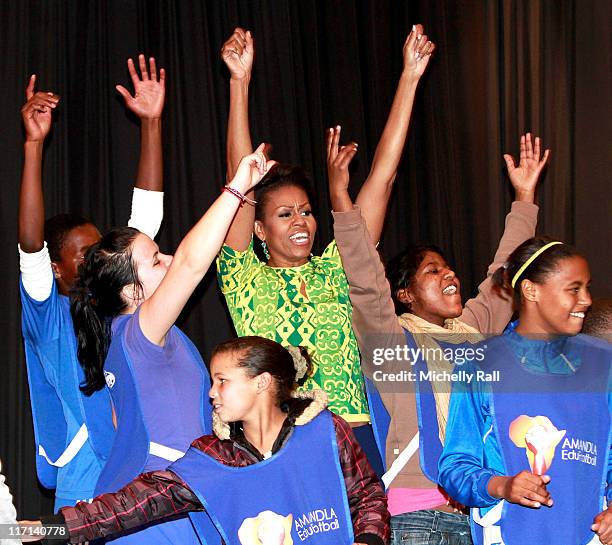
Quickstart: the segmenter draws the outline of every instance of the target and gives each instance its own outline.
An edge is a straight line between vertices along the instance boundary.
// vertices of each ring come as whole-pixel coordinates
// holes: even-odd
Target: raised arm
[[[371,379],[381,363],[374,360],[374,356],[379,350],[404,344],[402,329],[398,322],[389,284],[386,277],[383,264],[370,235],[360,208],[353,205],[348,191],[349,181],[348,166],[357,151],[356,143],[338,147],[337,131],[329,130],[327,138],[327,160],[329,191],[332,203],[334,222],[334,236],[349,286],[349,294],[352,306],[352,327],[360,347],[362,371]],[[386,362],[386,372],[393,362]]]
[[[388,203],[407,135],[417,85],[428,64],[430,56],[436,47],[423,33],[423,25],[415,25],[406,40],[403,49],[404,66],[388,119],[376,150],[370,172],[357,197],[356,203],[361,206],[368,230],[376,243],[381,235]]]
[[[533,144],[531,133],[526,133],[520,137],[520,153],[518,165],[515,165],[514,158],[508,154],[503,155],[507,168],[509,177],[515,193],[515,201],[533,203],[535,202],[535,193],[540,175],[548,160],[550,153],[550,149],[546,149],[541,159],[541,142],[540,138],[536,136]]]
[[[249,126],[248,98],[250,82],[255,51],[253,38],[250,31],[246,31],[241,28],[236,28],[233,34],[224,44],[221,50],[221,56],[230,71],[230,102],[227,139],[227,180],[231,180],[235,174],[241,159],[253,151]],[[254,207],[250,204],[244,204],[237,213],[227,234],[225,243],[233,249],[239,251],[246,250],[251,240],[255,215]],[[246,196],[252,199],[252,193]]]
[[[59,102],[59,96],[50,92],[34,92],[36,81],[36,76],[32,75],[26,89],[26,104],[20,109],[26,136],[24,147],[24,162],[21,183],[19,210],[19,243],[22,250],[28,253],[37,252],[43,248],[44,240],[44,204],[42,184],[42,164],[44,141],[50,130],[52,122],[52,111]]]
[[[142,189],[156,191],[163,191],[163,170],[161,128],[161,119],[165,98],[165,70],[161,67],[158,78],[155,58],[150,57],[148,71],[144,55],[140,54],[138,59],[141,76],[137,73],[134,62],[131,58],[127,60],[128,69],[134,88],[134,96],[122,85],[117,85],[116,89],[123,97],[127,108],[139,117],[141,125],[141,139],[140,156],[135,187]]]
[[[128,69],[134,88],[134,96],[123,85],[117,85],[116,89],[123,97],[127,108],[140,118],[140,155],[135,186],[141,192],[135,191],[132,203],[132,213],[128,225],[138,229],[152,238],[157,234],[163,218],[163,169],[162,142],[162,115],[165,99],[165,70],[161,68],[158,75],[155,59],[149,57],[149,70],[146,64],[145,57],[141,54],[138,59],[141,76],[138,75],[134,62],[130,57],[127,62]]]
[[[254,153],[243,158],[233,180],[228,184],[234,193],[224,191],[180,243],[169,269],[161,283],[150,298],[142,304],[140,312],[140,325],[143,332],[148,339],[157,344],[162,345],[167,332],[176,320],[190,296],[201,280],[219,251],[234,216],[242,203],[238,195],[243,195],[252,189],[275,162],[267,162],[263,153],[264,143]]]
[[[461,319],[484,333],[500,334],[511,318],[513,311],[512,303],[509,297],[504,298],[492,285],[491,276],[507,259],[510,253],[524,241],[534,236],[537,223],[538,208],[534,203],[538,180],[550,154],[550,150],[546,150],[541,158],[541,144],[538,136],[533,144],[531,134],[527,134],[520,137],[520,158],[518,166],[515,166],[513,158],[508,154],[504,155],[511,183],[514,189],[515,197],[511,210],[506,219],[504,231],[492,263],[488,269],[487,276],[478,288],[478,295],[466,302]]]

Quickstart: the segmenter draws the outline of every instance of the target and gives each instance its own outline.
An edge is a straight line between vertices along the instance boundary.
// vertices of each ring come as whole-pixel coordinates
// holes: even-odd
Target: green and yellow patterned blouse
[[[245,252],[237,252],[224,244],[217,260],[218,281],[227,303],[238,336],[258,335],[286,345],[303,346],[309,351],[314,364],[314,373],[301,389],[323,388],[327,393],[329,398],[329,409],[350,422],[370,421],[360,366],[358,346],[351,325],[352,309],[349,298],[349,288],[335,242],[330,243],[321,256],[313,256],[309,262],[299,267],[283,268],[269,267],[255,255],[252,242]]]

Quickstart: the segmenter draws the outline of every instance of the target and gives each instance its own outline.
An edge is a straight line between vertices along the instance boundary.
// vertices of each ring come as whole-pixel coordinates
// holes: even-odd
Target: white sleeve
[[[5,483],[5,476],[0,473],[0,524],[16,524],[17,513],[12,500],[12,496],[8,487]],[[13,544],[17,545],[20,544],[20,540],[0,539],[0,543],[8,545]],[[0,472],[1,470],[1,462],[0,464]]]
[[[23,286],[28,295],[33,299],[37,301],[45,301],[50,295],[53,287],[54,277],[49,252],[45,241],[44,246],[40,251],[31,253],[24,252],[18,244],[21,277]]]
[[[128,226],[137,229],[151,238],[154,239],[158,232],[163,218],[163,202],[164,192],[146,190],[135,187],[133,191],[131,216],[128,222]]]

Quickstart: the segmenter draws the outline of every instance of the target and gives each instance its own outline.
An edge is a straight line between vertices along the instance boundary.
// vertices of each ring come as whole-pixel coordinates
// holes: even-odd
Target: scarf
[[[429,322],[411,313],[404,313],[398,317],[400,325],[412,334],[417,335],[415,339],[423,350],[428,370],[438,373],[451,373],[454,365],[452,361],[448,359],[437,341],[438,340],[453,344],[461,344],[467,342],[472,344],[484,339],[478,330],[458,319],[447,319],[443,327]],[[431,381],[432,389],[435,401],[440,440],[444,445],[445,432],[448,416],[450,400],[450,385],[442,381]]]

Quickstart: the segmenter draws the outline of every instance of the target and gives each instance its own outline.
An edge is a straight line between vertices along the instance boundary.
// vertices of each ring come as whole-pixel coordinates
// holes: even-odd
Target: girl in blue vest
[[[117,421],[117,432],[110,454],[96,486],[96,494],[117,490],[142,472],[163,469],[182,456],[194,439],[210,431],[210,407],[207,396],[210,380],[204,364],[195,346],[174,324],[189,298],[205,274],[221,245],[231,221],[244,197],[266,172],[267,168],[261,145],[257,152],[244,158],[235,176],[226,189],[182,241],[173,257],[160,252],[156,242],[133,228],[119,228],[110,232],[88,250],[71,295],[71,311],[77,339],[78,357],[84,370],[86,382],[82,388],[87,396],[108,385]],[[120,539],[132,543],[200,543],[189,520],[185,517]]]
[[[326,396],[321,390],[295,395],[296,382],[303,382],[312,368],[305,352],[293,347],[287,349],[268,339],[247,336],[225,342],[216,348],[211,363],[214,435],[201,436],[183,458],[164,471],[143,474],[117,493],[103,495],[90,504],[80,503],[76,507],[63,509],[55,519],[44,521],[63,525],[61,530],[73,544],[109,535],[190,511],[196,528],[210,515],[226,545],[289,545],[293,543],[348,545],[355,543],[383,545],[389,538],[389,517],[383,490],[348,424],[340,417],[326,410]]]
[[[55,489],[55,509],[93,497],[96,484],[114,437],[110,399],[107,390],[98,390],[94,395],[84,396],[78,387],[85,378],[77,360],[76,343],[69,307],[69,292],[86,249],[100,240],[100,232],[90,220],[76,214],[60,214],[45,220],[43,184],[43,154],[52,125],[52,113],[60,103],[60,96],[47,91],[36,91],[37,78],[33,74],[26,89],[27,100],[21,111],[25,135],[23,168],[20,192],[19,217],[19,243],[21,319],[35,438],[37,475],[43,487]],[[132,59],[128,59],[128,68],[134,87],[134,97],[122,85],[116,88],[124,98],[126,107],[140,119],[141,133],[140,157],[132,201],[132,213],[128,224],[155,238],[163,216],[163,183],[161,119],[165,98],[165,70],[157,69],[154,57],[149,59],[148,68],[144,55],[138,57],[140,76]]]
[[[495,276],[497,285],[513,290],[520,318],[504,334],[483,343],[485,358],[479,368],[466,366],[465,373],[474,373],[472,381],[457,384],[451,399],[445,446],[439,465],[439,482],[454,499],[472,508],[471,524],[474,543],[491,545],[608,543],[612,543],[612,512],[604,508],[609,498],[610,408],[609,385],[612,350],[609,343],[579,333],[586,313],[591,305],[589,268],[586,259],[567,244],[537,236],[519,246]]]

